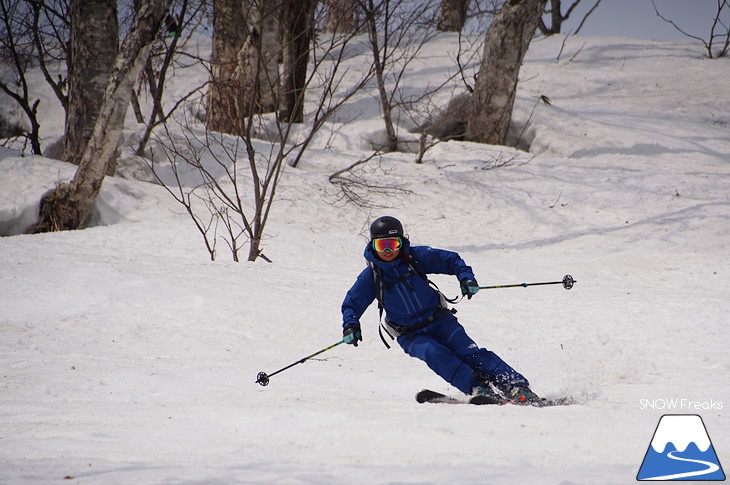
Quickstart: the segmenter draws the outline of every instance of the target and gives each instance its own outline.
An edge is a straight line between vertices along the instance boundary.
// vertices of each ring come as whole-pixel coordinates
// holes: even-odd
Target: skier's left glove
[[[358,323],[349,323],[343,330],[343,341],[347,344],[351,344],[357,347],[358,345],[358,341],[362,341],[361,328]]]
[[[462,295],[465,295],[469,299],[479,291],[479,286],[476,280],[472,278],[466,278],[461,281],[461,289]]]

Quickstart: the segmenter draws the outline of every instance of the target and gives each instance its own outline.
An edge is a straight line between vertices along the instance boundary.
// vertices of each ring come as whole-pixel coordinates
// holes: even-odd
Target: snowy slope
[[[528,130],[532,153],[460,142],[441,143],[429,151],[424,165],[416,165],[412,154],[387,154],[371,176],[413,192],[382,199],[391,208],[371,211],[336,204],[326,177],[360,157],[365,135],[382,130],[370,91],[346,106],[341,119],[354,119],[315,144],[299,168],[287,170],[267,231],[265,252],[275,263],[232,263],[224,254],[211,263],[196,230],[172,199],[157,186],[118,178],[105,180],[98,211],[106,225],[76,232],[0,237],[0,484],[78,483],[91,484],[262,484],[463,484],[632,484],[662,413],[701,414],[721,463],[730,463],[730,358],[726,349],[730,334],[730,60],[704,60],[701,47],[689,42],[660,42],[610,38],[569,38],[558,61],[563,38],[534,41],[522,72],[515,118],[527,120],[539,95],[549,96],[552,106],[537,105]],[[475,341],[493,350],[528,377],[539,395],[575,397],[579,404],[552,408],[417,405],[412,396],[420,387],[456,392],[424,366],[396,349],[386,350],[377,336],[377,309],[371,308],[363,318],[364,342],[360,347],[341,346],[271,378],[267,388],[254,384],[258,371],[272,372],[341,339],[339,304],[364,263],[361,256],[369,221],[383,212],[401,218],[412,242],[459,251],[483,285],[559,280],[568,272],[579,281],[571,291],[554,286],[483,291],[458,305],[458,317]],[[62,163],[5,150],[0,151],[0,227],[28,219],[40,194],[74,171]],[[406,81],[415,87],[438,82],[451,67],[445,53],[416,64]],[[676,398],[695,403],[675,409],[646,409],[645,401]],[[455,37],[441,36],[425,52],[447,53],[455,48]],[[49,115],[49,139],[63,132],[62,117]],[[456,280],[435,278],[449,297],[458,293]],[[170,88],[183,90],[196,80],[175,77]],[[493,161],[512,157],[512,164],[489,171]]]

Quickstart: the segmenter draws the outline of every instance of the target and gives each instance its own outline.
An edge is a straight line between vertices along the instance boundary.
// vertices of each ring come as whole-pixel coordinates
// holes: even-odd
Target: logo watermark
[[[693,480],[724,481],[726,478],[703,421],[699,415],[691,414],[665,414],[660,419],[636,477],[638,481],[648,480],[657,481],[680,480]]]
[[[706,401],[701,401],[683,398],[660,398],[654,399],[642,398],[639,402],[639,406],[641,410],[657,410],[666,411],[689,412],[723,410],[724,406],[724,402],[712,400]]]

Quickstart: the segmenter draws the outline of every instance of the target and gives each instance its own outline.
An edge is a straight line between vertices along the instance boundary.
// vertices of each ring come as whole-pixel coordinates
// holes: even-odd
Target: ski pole
[[[562,284],[566,290],[570,290],[577,281],[573,279],[572,275],[565,275],[562,281],[548,282],[526,283],[504,285],[488,286],[480,286],[479,289],[494,289],[503,288],[522,287],[544,285],[549,285]]]
[[[294,366],[305,362],[310,359],[335,347],[345,342],[344,339],[340,341],[299,360],[289,365],[270,374],[262,371],[258,373],[256,382],[262,386],[267,386],[269,383],[269,378]]]

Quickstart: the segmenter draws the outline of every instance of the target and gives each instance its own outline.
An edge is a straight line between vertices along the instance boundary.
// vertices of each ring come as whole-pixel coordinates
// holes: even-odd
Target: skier
[[[370,227],[370,241],[363,252],[368,265],[359,275],[345,297],[342,305],[344,342],[356,346],[362,339],[360,318],[370,304],[377,299],[381,314],[386,313],[381,326],[403,349],[408,355],[421,359],[438,375],[465,394],[472,396],[470,402],[477,404],[499,404],[506,399],[525,404],[538,403],[541,399],[530,390],[528,380],[491,351],[479,347],[467,334],[451,310],[447,309],[443,296],[428,280],[426,274],[433,273],[455,275],[460,282],[462,294],[469,299],[478,292],[479,286],[471,269],[457,253],[425,246],[411,246],[400,222],[394,217],[384,216],[375,220]]]

